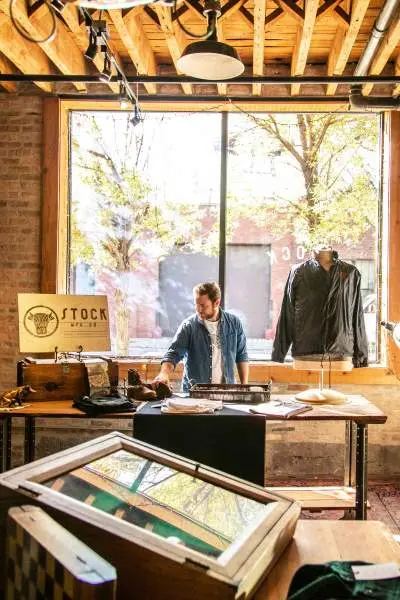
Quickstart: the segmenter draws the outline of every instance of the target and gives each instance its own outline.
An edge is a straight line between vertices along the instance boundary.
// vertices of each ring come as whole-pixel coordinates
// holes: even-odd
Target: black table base
[[[225,407],[213,414],[192,414],[188,415],[170,414],[162,414],[160,408],[154,408],[149,404],[135,414],[133,428],[134,437],[145,442],[248,481],[264,486],[265,460],[265,420],[263,416],[252,415]]]

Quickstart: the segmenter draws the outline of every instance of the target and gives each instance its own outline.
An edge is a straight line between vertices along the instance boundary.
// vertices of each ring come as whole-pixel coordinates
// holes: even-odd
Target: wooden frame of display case
[[[60,523],[116,567],[118,574],[118,598],[138,597],[155,598],[159,600],[193,598],[193,588],[198,598],[223,599],[244,599],[252,595],[291,539],[300,513],[300,505],[291,500],[217,471],[200,465],[144,443],[135,441],[121,433],[114,432],[104,436],[8,472],[0,477],[0,520],[2,527],[6,508],[14,504],[34,503],[40,505]],[[208,556],[160,536],[47,487],[42,484],[52,478],[66,474],[93,461],[111,454],[119,450],[124,450],[163,465],[262,503],[277,502],[270,512],[236,539],[217,557]]]

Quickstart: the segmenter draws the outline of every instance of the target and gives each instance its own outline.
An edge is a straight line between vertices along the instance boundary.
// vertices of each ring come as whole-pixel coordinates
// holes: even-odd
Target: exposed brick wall
[[[0,94],[0,227],[0,390],[15,384],[16,376],[16,361],[19,355],[17,300],[17,292],[38,292],[40,283],[40,220],[41,198],[42,156],[42,99],[38,97],[22,97],[6,94]]]

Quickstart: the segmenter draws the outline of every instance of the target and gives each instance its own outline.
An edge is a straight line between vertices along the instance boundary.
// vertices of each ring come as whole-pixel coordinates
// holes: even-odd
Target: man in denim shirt
[[[182,390],[186,392],[196,383],[235,383],[235,365],[236,363],[241,384],[248,384],[248,357],[246,345],[246,339],[240,319],[235,315],[220,309],[221,293],[218,283],[204,283],[196,285],[193,291],[196,313],[183,321],[180,325],[169,348],[162,359],[160,372],[154,381],[169,384],[169,378],[178,363],[182,360],[184,365],[184,370],[182,382]]]

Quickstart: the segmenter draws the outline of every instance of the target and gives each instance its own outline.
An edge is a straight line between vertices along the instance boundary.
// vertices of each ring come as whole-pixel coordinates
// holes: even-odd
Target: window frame
[[[72,110],[121,110],[117,102],[78,100],[71,101],[54,98],[45,98],[43,102],[43,173],[41,293],[65,293],[67,286],[67,251],[69,235],[68,226],[69,167],[68,163],[69,141],[69,115]],[[398,158],[400,143],[400,114],[396,112],[385,112],[383,116],[383,135],[381,157],[382,167],[382,194],[385,200],[386,212],[382,216],[387,235],[386,251],[382,263],[382,272],[388,283],[384,286],[379,282],[383,278],[378,276],[378,302],[386,309],[391,321],[400,320],[400,162]],[[400,351],[386,335],[382,344],[381,362],[362,369],[353,369],[350,373],[332,373],[333,383],[391,384],[398,383],[397,377],[400,373]],[[271,377],[276,382],[316,383],[318,377],[317,373],[309,371],[293,371],[292,365],[258,361],[250,364],[250,379],[255,380],[265,380]],[[143,103],[142,110],[175,111],[205,110],[207,103],[191,105],[184,102],[166,104],[161,102],[147,106]],[[300,104],[286,107],[286,112],[306,111],[321,112],[333,109],[331,105],[307,106]],[[281,107],[263,103],[248,106],[244,103],[241,109],[256,112],[278,112]],[[232,109],[228,104],[217,108],[223,112]],[[379,253],[385,250],[380,243]]]

